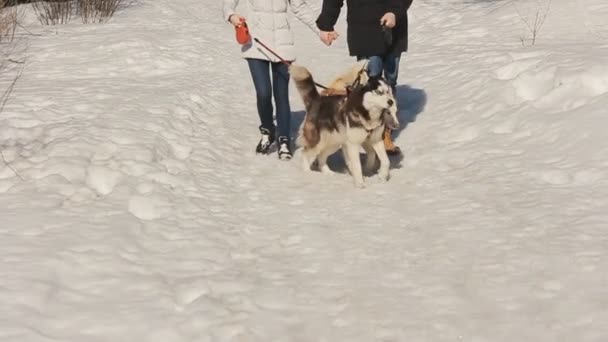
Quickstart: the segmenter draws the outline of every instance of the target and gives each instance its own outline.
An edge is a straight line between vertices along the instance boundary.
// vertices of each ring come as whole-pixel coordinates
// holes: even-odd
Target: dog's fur
[[[379,175],[382,180],[388,180],[390,162],[383,143],[383,134],[385,127],[397,128],[399,124],[397,116],[397,104],[390,87],[382,77],[370,77],[364,72],[360,75],[361,66],[358,64],[332,83],[332,89],[337,89],[341,86],[351,86],[360,74],[358,82],[351,88],[349,94],[322,96],[317,90],[312,76],[306,67],[291,64],[289,72],[295,83],[306,109],[306,114],[298,135],[296,142],[302,149],[303,168],[309,172],[313,163],[317,159],[321,172],[328,174],[334,173],[326,164],[329,156],[341,149],[347,166],[357,187],[364,187],[359,150],[362,145],[367,154],[365,167],[370,171],[374,168],[377,155],[380,161]]]
[[[337,77],[327,86],[327,89],[323,89],[321,93],[323,95],[345,95],[347,91],[347,88],[351,87],[358,80],[362,84],[367,83],[369,77],[365,70],[368,60],[361,60],[353,65],[353,66]]]

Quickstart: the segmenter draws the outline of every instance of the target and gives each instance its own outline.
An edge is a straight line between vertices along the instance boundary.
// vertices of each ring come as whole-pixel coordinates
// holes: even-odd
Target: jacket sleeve
[[[228,21],[230,16],[235,13],[236,6],[238,5],[239,1],[240,0],[223,0],[223,19],[227,21]]]
[[[295,16],[312,30],[315,34],[320,35],[320,32],[315,23],[315,19],[314,12],[305,0],[291,0],[290,3],[291,8]]]
[[[322,8],[321,12],[316,21],[317,26],[320,30],[325,31],[334,31],[334,26],[340,14],[341,9],[343,5],[343,0],[323,0]]]
[[[386,10],[387,12],[391,12],[397,17],[401,16],[403,14],[404,10],[404,4],[405,0],[388,0],[386,4]]]
[[[396,18],[401,18],[405,16],[407,11],[411,5],[413,0],[389,0],[388,2],[388,6],[387,11],[392,13],[395,14]]]
[[[403,0],[404,4],[405,11],[409,10],[410,7],[413,1],[414,0]]]

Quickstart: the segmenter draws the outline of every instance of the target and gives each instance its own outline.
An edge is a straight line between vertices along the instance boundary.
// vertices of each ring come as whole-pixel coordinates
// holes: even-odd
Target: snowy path
[[[0,118],[0,142],[10,167],[0,168],[0,341],[605,341],[608,335],[604,322],[608,319],[608,234],[608,143],[606,139],[608,92],[608,45],[583,30],[562,32],[556,22],[579,7],[558,7],[543,45],[521,48],[512,10],[472,4],[419,2],[412,11],[412,53],[403,59],[399,97],[406,107],[401,117],[413,119],[396,140],[406,154],[386,185],[369,178],[366,190],[355,190],[347,175],[302,174],[297,158],[290,163],[254,155],[257,119],[249,74],[237,51],[230,27],[221,21],[218,1],[145,1],[121,13],[112,23],[97,27],[76,25],[57,28],[58,34],[32,38],[26,71]],[[344,22],[342,41],[327,49],[300,24],[296,23],[301,60],[323,83],[353,60],[346,55]],[[599,1],[586,1],[600,17],[608,8]],[[295,122],[301,116],[302,104],[292,91]],[[601,34],[602,21],[580,13]]]

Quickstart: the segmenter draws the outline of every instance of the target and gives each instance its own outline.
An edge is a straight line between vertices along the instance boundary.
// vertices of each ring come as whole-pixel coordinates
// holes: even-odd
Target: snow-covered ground
[[[0,119],[0,341],[160,341],[488,341],[608,341],[608,53],[608,5],[602,0],[553,0],[547,20],[533,46],[520,40],[526,29],[520,15],[536,15],[530,2],[493,2],[416,0],[410,12],[410,51],[402,60],[398,94],[406,127],[395,137],[405,156],[395,162],[388,184],[368,177],[366,190],[355,189],[348,175],[303,174],[297,155],[291,163],[254,155],[258,123],[251,81],[230,26],[221,20],[221,2],[214,0],[142,0],[120,12],[108,24],[42,27],[32,20],[25,27],[34,33],[17,50],[27,61]],[[332,47],[325,47],[303,24],[295,22],[300,63],[310,68],[322,84],[355,60],[347,56],[344,14],[338,27],[343,36]],[[292,90],[293,130],[302,118],[302,102]],[[339,169],[343,163],[338,155],[329,165]],[[12,78],[1,77],[2,92]]]

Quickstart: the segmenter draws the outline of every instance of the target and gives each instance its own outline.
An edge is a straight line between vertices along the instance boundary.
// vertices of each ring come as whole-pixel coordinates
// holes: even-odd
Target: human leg
[[[384,76],[387,81],[391,87],[394,96],[396,97],[396,88],[398,76],[401,53],[397,54],[391,54],[384,56],[383,61],[383,68]],[[383,138],[385,149],[389,155],[393,155],[401,153],[400,148],[393,143],[391,133],[392,135],[392,130],[386,127]]]
[[[383,68],[384,76],[387,81],[391,87],[394,94],[397,83],[401,53],[397,54],[392,54],[388,55],[383,58]]]
[[[278,153],[280,158],[284,160],[291,159],[292,155],[289,142],[290,134],[291,110],[289,100],[289,77],[288,66],[283,63],[272,63],[272,74],[273,90],[276,108],[277,133],[279,145]]]
[[[247,61],[256,93],[256,100],[258,113],[261,123],[259,127],[262,136],[256,148],[256,152],[261,153],[267,153],[270,146],[274,141],[275,131],[275,127],[273,121],[272,88],[270,77],[270,62],[259,59],[249,59],[248,57]]]
[[[357,56],[357,61],[359,61],[363,59],[368,59],[367,67],[367,71],[369,75],[369,76],[373,77],[382,75],[383,69],[383,58],[380,56]]]

